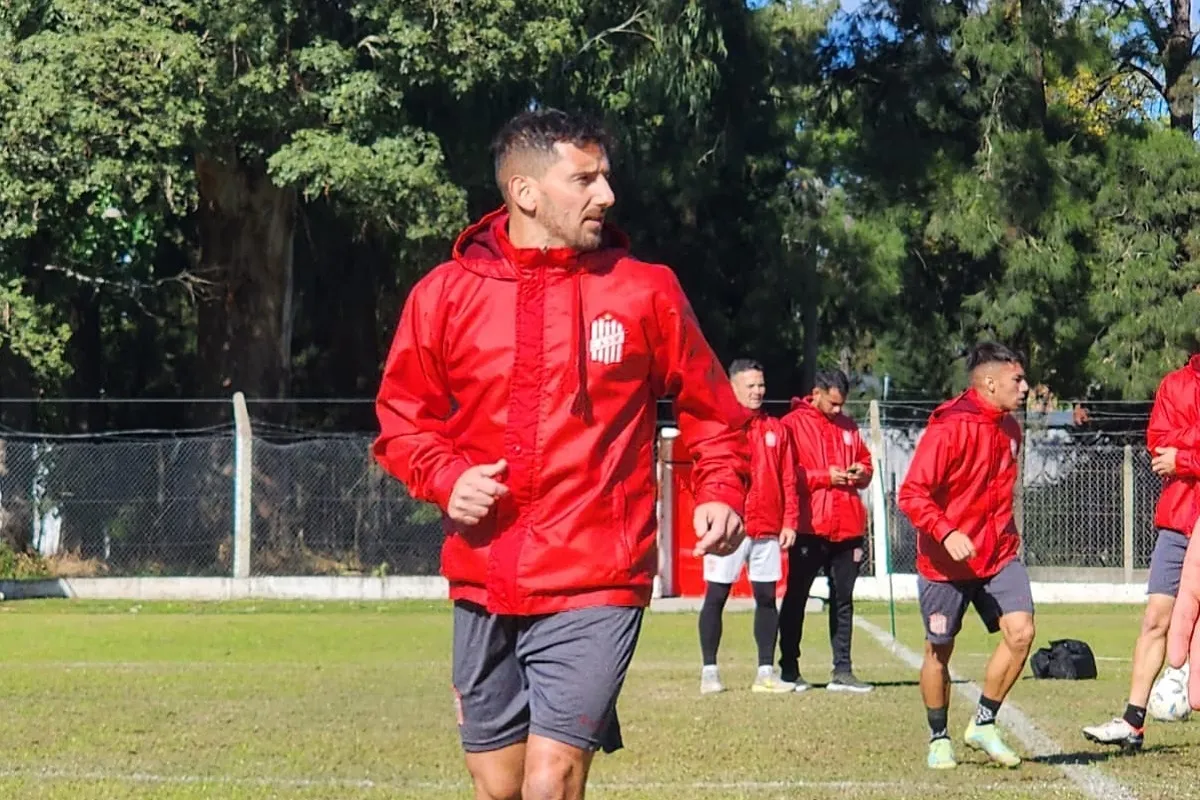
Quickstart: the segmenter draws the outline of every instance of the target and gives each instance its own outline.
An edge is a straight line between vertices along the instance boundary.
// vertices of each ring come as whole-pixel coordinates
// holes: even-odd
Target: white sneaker
[[[790,693],[796,690],[796,684],[782,680],[770,666],[760,666],[755,680],[751,688],[752,692],[759,693]]]
[[[1085,737],[1091,741],[1100,744],[1115,745],[1126,751],[1135,752],[1142,748],[1144,741],[1144,731],[1135,728],[1122,718],[1116,718],[1100,725],[1083,727],[1082,731]]]
[[[700,693],[703,695],[723,692],[725,688],[720,680],[718,670],[715,665],[707,665],[702,667]]]

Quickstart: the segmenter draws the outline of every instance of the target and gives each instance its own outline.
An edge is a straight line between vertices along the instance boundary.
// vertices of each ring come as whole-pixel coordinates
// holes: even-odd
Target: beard
[[[579,252],[590,252],[601,248],[604,239],[603,218],[592,220],[581,220],[573,214],[569,215],[558,213],[557,209],[547,208],[543,225],[551,238],[563,243],[563,245]]]

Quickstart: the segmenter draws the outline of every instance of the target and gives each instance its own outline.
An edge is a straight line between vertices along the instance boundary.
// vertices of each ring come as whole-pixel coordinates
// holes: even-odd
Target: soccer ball
[[[1152,718],[1163,722],[1182,721],[1189,719],[1191,709],[1188,694],[1189,666],[1186,662],[1181,669],[1175,669],[1168,666],[1153,686],[1147,707],[1147,711]]]

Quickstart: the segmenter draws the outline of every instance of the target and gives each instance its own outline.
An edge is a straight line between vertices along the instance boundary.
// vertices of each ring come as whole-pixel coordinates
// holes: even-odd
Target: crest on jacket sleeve
[[[766,431],[764,438],[766,446],[772,448],[776,447],[778,440],[776,434],[772,431]]]
[[[591,323],[589,345],[590,358],[594,362],[605,364],[615,364],[620,362],[623,358],[626,333],[624,326],[610,314],[606,313],[598,317]]]

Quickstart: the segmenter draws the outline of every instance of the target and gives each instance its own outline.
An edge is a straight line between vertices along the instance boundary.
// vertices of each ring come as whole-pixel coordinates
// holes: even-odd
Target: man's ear
[[[536,181],[526,176],[520,175],[514,175],[509,180],[507,185],[508,193],[512,203],[528,214],[535,214],[537,206],[539,194]]]

